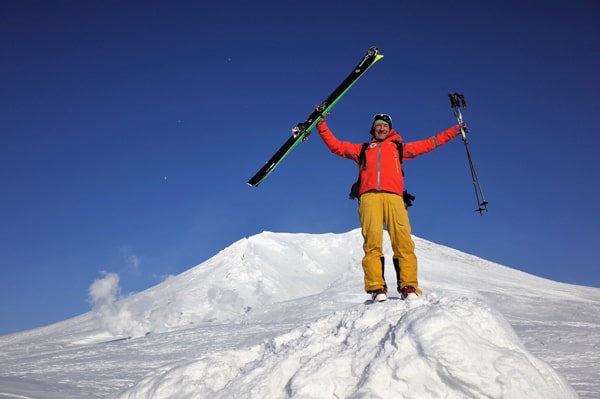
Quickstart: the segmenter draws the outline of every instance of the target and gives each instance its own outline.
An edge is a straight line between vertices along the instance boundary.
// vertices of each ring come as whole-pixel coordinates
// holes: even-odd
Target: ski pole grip
[[[466,109],[466,101],[464,95],[459,93],[449,93],[448,95],[450,99],[452,109],[453,108],[461,108]]]
[[[451,107],[452,108],[456,109],[458,107],[458,103],[456,95],[456,93],[448,93],[449,99],[450,99]]]

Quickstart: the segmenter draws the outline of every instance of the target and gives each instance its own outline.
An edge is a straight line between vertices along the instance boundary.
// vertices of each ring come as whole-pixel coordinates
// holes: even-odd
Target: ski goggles
[[[373,123],[378,120],[380,120],[384,121],[390,125],[391,127],[392,123],[392,118],[387,114],[375,114],[373,118]]]

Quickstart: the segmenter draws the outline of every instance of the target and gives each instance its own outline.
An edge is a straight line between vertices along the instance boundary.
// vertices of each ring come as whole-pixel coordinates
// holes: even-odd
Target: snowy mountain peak
[[[205,262],[140,293],[119,299],[118,275],[108,273],[90,286],[90,300],[95,304],[91,313],[41,329],[0,338],[4,369],[0,368],[0,397],[35,397],[35,391],[60,392],[63,399],[84,397],[145,398],[256,398],[328,398],[332,397],[469,398],[573,398],[578,396],[556,368],[577,386],[580,396],[600,391],[597,380],[599,355],[593,339],[600,323],[597,309],[600,302],[600,290],[548,281],[415,237],[423,296],[413,301],[402,301],[393,292],[389,301],[373,304],[362,290],[362,240],[359,229],[342,234],[297,234],[264,232],[238,241]],[[388,266],[388,280],[394,281],[393,268]],[[388,241],[386,257],[392,266]],[[574,347],[583,349],[574,357]]]

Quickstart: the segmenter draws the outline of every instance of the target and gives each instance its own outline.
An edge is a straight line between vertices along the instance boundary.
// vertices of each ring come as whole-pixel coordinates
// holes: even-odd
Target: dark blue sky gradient
[[[599,243],[598,130],[600,123],[600,4],[596,1],[409,1],[352,1],[252,2],[228,0],[215,2],[169,1],[7,1],[0,3],[0,133],[0,176],[2,184],[0,203],[0,334],[49,324],[88,311],[87,288],[104,271],[119,273],[123,294],[142,290],[202,262],[238,239],[264,231],[317,233],[343,232],[359,227],[355,202],[346,199],[357,170],[353,163],[330,154],[316,134],[296,148],[259,188],[246,187],[246,182],[289,136],[291,127],[306,117],[342,80],[370,46],[376,45],[385,56],[338,103],[327,120],[331,129],[341,140],[366,142],[373,113],[391,113],[395,128],[407,142],[428,137],[456,123],[446,93],[457,91],[466,94],[468,108],[463,115],[470,128],[470,147],[490,210],[479,217],[463,144],[457,139],[430,154],[405,163],[407,186],[417,199],[410,212],[414,235],[537,275],[564,282],[600,287],[596,247]],[[280,267],[303,267],[283,260]]]

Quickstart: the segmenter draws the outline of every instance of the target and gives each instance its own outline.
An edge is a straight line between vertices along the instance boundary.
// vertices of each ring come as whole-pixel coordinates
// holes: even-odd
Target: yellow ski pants
[[[382,260],[384,256],[383,249],[383,233],[385,225],[389,234],[394,257],[393,261],[400,268],[397,277],[399,288],[409,285],[415,288],[420,296],[421,291],[418,287],[417,268],[417,260],[414,249],[414,243],[411,237],[411,229],[406,208],[402,197],[396,194],[381,192],[368,192],[361,195],[359,201],[359,217],[362,228],[364,256],[362,263],[364,273],[365,291],[369,292],[386,286],[383,271]]]

